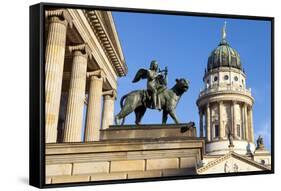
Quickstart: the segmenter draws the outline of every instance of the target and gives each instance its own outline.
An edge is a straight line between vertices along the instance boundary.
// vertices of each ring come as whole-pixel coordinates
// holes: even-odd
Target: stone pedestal
[[[87,96],[89,97],[86,122],[85,136],[85,140],[86,142],[91,141],[97,141],[100,139],[101,119],[101,104],[102,90],[104,78],[104,75],[102,70],[97,71],[93,72],[87,74],[90,79],[89,95]]]
[[[101,140],[120,140],[127,139],[125,140],[132,139],[150,139],[171,138],[195,138],[196,136],[196,129],[193,122],[189,122],[191,123],[183,124],[178,124],[156,125],[152,124],[142,125],[137,125],[139,126],[134,125],[110,126],[110,128],[103,130],[101,130]]]
[[[62,81],[63,71],[65,52],[66,34],[67,26],[69,24],[70,20],[65,11],[61,10],[51,10],[46,12],[47,20],[49,24],[48,35],[46,45],[45,58],[46,56],[45,73],[46,77],[45,86],[45,97],[46,125],[46,136],[46,143],[51,143],[56,142],[57,138],[57,130],[59,111],[61,92]]]
[[[259,147],[261,148],[256,148],[256,150],[254,152],[253,157],[255,161],[261,164],[266,166],[271,167],[271,156],[270,152],[263,147]]]
[[[90,54],[86,45],[79,45],[75,46],[69,46],[70,51],[74,53],[72,68],[70,83],[69,93],[68,100],[66,116],[64,132],[64,142],[82,142],[82,127],[83,113],[85,94],[86,81],[87,63],[87,59]]]

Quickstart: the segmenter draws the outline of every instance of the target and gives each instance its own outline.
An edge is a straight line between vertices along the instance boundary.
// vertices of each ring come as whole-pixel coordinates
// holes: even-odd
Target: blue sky
[[[189,90],[183,95],[177,108],[177,115],[181,122],[195,121],[197,128],[198,126],[199,117],[196,102],[200,90],[203,86],[202,80],[208,57],[212,50],[216,48],[221,38],[221,29],[225,20],[227,21],[227,40],[231,46],[239,52],[244,69],[247,76],[247,87],[252,89],[252,94],[255,99],[253,111],[255,138],[260,134],[264,135],[264,140],[267,148],[270,148],[271,108],[270,104],[271,100],[271,88],[270,84],[271,74],[270,68],[271,60],[271,42],[270,38],[271,30],[271,25],[269,21],[248,20],[236,19],[225,19],[204,17],[184,16],[152,14],[136,13],[113,12],[113,16],[121,43],[126,62],[129,70],[127,76],[118,79],[118,96],[115,106],[115,114],[120,111],[119,101],[123,95],[133,90],[146,88],[146,80],[134,84],[130,82],[139,68],[148,68],[151,60],[156,59],[159,63],[160,68],[168,67],[168,87],[174,86],[176,78],[185,78],[191,81]],[[141,123],[161,123],[162,113],[155,110],[147,110],[147,111]],[[135,117],[133,113],[126,118],[126,124],[133,124]],[[173,123],[169,117],[168,123]]]

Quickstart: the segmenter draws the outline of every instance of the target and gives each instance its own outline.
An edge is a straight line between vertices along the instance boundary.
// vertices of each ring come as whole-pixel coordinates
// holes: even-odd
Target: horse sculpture
[[[125,117],[134,111],[136,116],[135,122],[137,126],[140,124],[141,120],[145,113],[147,108],[151,108],[151,97],[147,90],[135,90],[123,96],[120,101],[121,110],[115,117],[115,121],[116,125],[124,124],[125,120]],[[162,120],[162,124],[166,124],[169,114],[177,125],[179,122],[175,110],[178,102],[183,94],[188,90],[189,86],[189,81],[183,78],[180,79],[176,79],[176,84],[170,89],[163,89],[158,92],[158,98],[160,107],[163,111]]]

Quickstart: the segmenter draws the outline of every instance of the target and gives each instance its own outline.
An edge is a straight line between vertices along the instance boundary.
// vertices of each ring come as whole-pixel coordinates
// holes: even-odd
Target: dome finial
[[[227,22],[225,21],[224,20],[224,25],[222,29],[222,42],[226,42],[226,26]]]

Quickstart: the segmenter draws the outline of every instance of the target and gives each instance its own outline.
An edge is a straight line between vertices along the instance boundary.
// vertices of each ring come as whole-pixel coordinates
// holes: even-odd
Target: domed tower
[[[230,148],[237,153],[245,155],[243,154],[253,153],[255,148],[254,141],[254,136],[252,110],[254,100],[249,89],[247,89],[246,82],[246,75],[243,70],[238,52],[230,46],[226,39],[226,21],[222,30],[222,38],[217,48],[212,51],[208,59],[208,64],[203,79],[204,83],[204,87],[199,96],[197,102],[200,118],[200,137],[205,137],[206,141],[206,154],[211,155],[220,155],[229,152]]]

